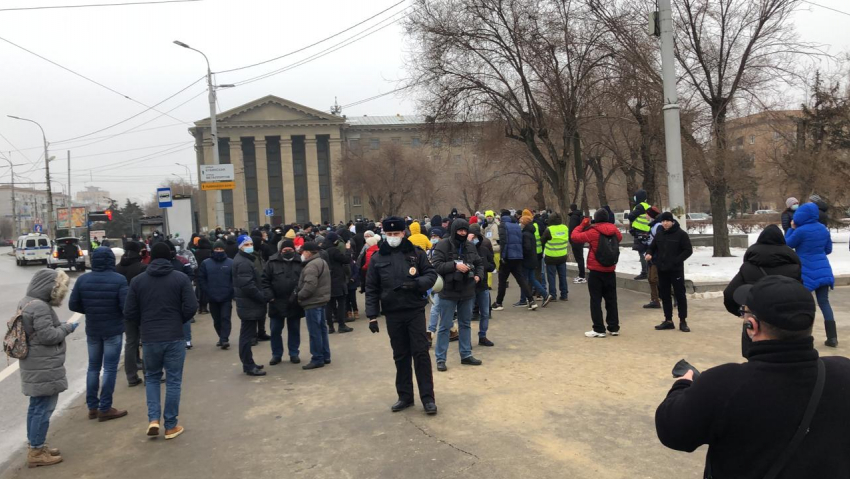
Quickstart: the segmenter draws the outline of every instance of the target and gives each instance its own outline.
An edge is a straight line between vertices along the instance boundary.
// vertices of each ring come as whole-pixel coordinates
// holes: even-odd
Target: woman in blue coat
[[[788,246],[796,250],[802,264],[802,276],[804,286],[809,290],[815,292],[818,304],[824,317],[824,323],[827,336],[825,346],[836,347],[838,343],[836,326],[832,309],[829,303],[828,294],[830,289],[834,288],[834,276],[827,255],[832,253],[832,243],[829,231],[823,224],[819,223],[819,209],[815,203],[807,203],[800,206],[794,214],[790,229],[786,233],[786,242]]]

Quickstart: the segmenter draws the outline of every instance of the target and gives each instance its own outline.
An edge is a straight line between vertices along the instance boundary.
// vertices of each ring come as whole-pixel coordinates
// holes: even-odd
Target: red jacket
[[[600,233],[607,235],[616,235],[618,241],[622,241],[622,235],[619,230],[614,224],[608,223],[598,223],[590,226],[590,219],[585,217],[580,226],[573,230],[571,234],[571,241],[575,243],[589,243],[590,249],[587,260],[587,268],[592,271],[603,272],[615,272],[617,266],[603,266],[598,263],[595,256],[595,251],[598,245]]]

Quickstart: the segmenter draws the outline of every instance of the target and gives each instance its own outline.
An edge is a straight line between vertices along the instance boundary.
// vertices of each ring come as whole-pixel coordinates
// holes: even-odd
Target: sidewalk
[[[26,469],[23,449],[0,478],[270,478],[274,477],[333,478],[461,477],[466,478],[701,478],[705,448],[691,455],[668,450],[656,440],[653,413],[673,382],[669,370],[683,356],[700,369],[740,359],[740,322],[726,312],[719,299],[691,301],[690,334],[652,329],[662,319],[660,310],[642,310],[647,295],[619,291],[623,336],[592,340],[582,336],[590,327],[586,286],[570,284],[570,302],[554,302],[536,313],[509,307],[492,319],[489,336],[497,345],[493,348],[475,347],[474,354],[485,362],[481,367],[461,366],[455,342],[449,348],[448,373],[434,372],[439,415],[426,417],[418,400],[415,407],[393,415],[388,408],[395,400],[393,359],[382,319],[380,334],[371,334],[364,319],[352,323],[355,332],[331,336],[332,365],[309,372],[289,363],[269,367],[270,351],[267,341],[254,348],[258,363],[265,363],[269,376],[254,379],[242,374],[235,348],[223,352],[216,347],[210,315],[199,316],[193,332],[195,348],[187,353],[180,421],[187,431],[174,441],[144,436],[147,423],[144,387],[128,388],[121,374],[116,390],[115,407],[130,409],[128,417],[104,423],[87,420],[83,396],[51,425],[48,442],[62,449],[65,462],[53,467]],[[838,320],[841,346],[836,352],[845,355],[850,339],[850,290],[843,288],[831,293]],[[819,316],[815,326],[816,346],[824,353],[822,324]],[[306,328],[302,325],[302,366],[309,359]],[[508,300],[516,301],[516,287],[509,289]]]

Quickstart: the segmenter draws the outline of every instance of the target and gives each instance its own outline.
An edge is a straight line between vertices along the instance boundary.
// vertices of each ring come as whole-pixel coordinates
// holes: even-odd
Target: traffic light
[[[107,210],[105,211],[95,211],[89,212],[88,216],[88,220],[92,222],[107,222],[112,220],[112,210]]]

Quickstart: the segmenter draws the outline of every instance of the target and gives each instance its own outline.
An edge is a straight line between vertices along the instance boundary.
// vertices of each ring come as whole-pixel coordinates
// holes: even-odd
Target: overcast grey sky
[[[175,38],[207,53],[214,72],[239,67],[291,52],[345,29],[397,3],[399,0],[321,0],[305,1],[261,0],[206,0],[202,2],[118,7],[15,11],[0,11],[0,36],[151,107],[201,77],[206,70],[202,56],[172,44]],[[152,110],[115,127],[72,142],[59,142],[104,128],[145,110],[141,105],[83,79],[6,42],[0,40],[0,135],[0,153],[21,164],[15,172],[34,181],[44,181],[40,132],[35,125],[6,118],[7,113],[40,121],[51,143],[50,154],[60,160],[51,164],[53,178],[67,184],[65,152],[71,150],[73,191],[90,184],[109,190],[115,199],[147,201],[163,179],[175,173],[185,178],[186,170],[174,163],[185,163],[195,172],[190,123],[209,116],[204,82],[200,81],[155,109],[164,112],[187,102],[165,116]],[[271,93],[320,110],[328,110],[337,95],[341,106],[395,89],[403,75],[404,40],[399,21],[410,6],[407,1],[359,27],[301,53],[260,66],[217,76],[217,83],[234,83],[296,63],[360,32],[373,34],[297,68],[240,87],[219,91],[220,112]],[[803,40],[828,44],[831,53],[850,50],[849,17],[811,4],[796,14],[795,24]],[[414,103],[397,93],[343,110],[346,115],[414,113]],[[122,3],[130,0],[0,0],[0,9],[90,3]],[[850,12],[848,0],[817,0],[817,4]],[[0,182],[9,182],[9,171],[0,164]]]

